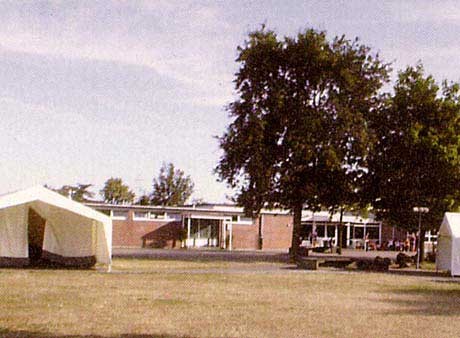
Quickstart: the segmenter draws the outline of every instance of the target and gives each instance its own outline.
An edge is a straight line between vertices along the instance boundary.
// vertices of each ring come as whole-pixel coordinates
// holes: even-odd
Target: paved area
[[[338,254],[324,253],[325,254],[312,252],[308,256],[329,257],[342,257],[356,259],[373,259],[378,256],[385,258],[389,258],[396,261],[396,257],[399,252],[397,251],[369,251],[349,249],[342,249],[342,256],[336,255]],[[405,253],[408,255],[412,255],[415,253]]]
[[[247,262],[270,262],[289,263],[289,254],[285,251],[258,251],[254,250],[242,251],[237,250],[231,251],[216,249],[159,249],[135,248],[113,248],[113,257],[126,257],[152,259],[175,260],[179,260],[192,261],[196,260],[201,261],[224,261]],[[395,260],[398,252],[390,251],[369,251],[344,249],[341,255],[326,253],[317,253],[311,252],[309,256],[316,257],[320,257],[335,258],[339,257],[357,259],[372,259],[378,256],[385,257]]]

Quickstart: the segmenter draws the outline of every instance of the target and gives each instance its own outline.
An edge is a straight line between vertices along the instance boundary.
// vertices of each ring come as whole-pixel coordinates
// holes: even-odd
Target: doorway
[[[39,215],[33,208],[29,208],[28,215],[28,236],[29,258],[30,264],[37,264],[42,257],[44,235],[46,220]]]

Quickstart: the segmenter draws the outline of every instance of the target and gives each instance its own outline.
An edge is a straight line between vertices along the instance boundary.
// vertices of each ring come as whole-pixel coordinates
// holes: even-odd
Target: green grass
[[[432,278],[373,273],[346,272],[333,270],[311,272],[286,269],[283,264],[252,263],[159,261],[118,259],[114,261],[112,274],[93,271],[0,269],[0,336],[71,336],[138,337],[147,336],[170,337],[364,337],[456,337],[460,331],[460,284],[449,279],[442,282]]]
[[[423,261],[422,263],[421,261],[420,267],[425,270],[429,270],[434,271],[436,270],[436,264],[433,262]]]

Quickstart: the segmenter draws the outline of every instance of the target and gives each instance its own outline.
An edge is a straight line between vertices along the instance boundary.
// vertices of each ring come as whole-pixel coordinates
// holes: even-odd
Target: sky
[[[151,192],[153,178],[157,176],[162,163],[171,162],[190,176],[195,183],[193,198],[213,202],[224,202],[234,193],[212,173],[221,155],[216,137],[223,134],[230,119],[224,107],[236,97],[232,81],[237,70],[237,46],[242,45],[248,34],[264,24],[282,36],[293,36],[307,28],[325,30],[330,37],[343,34],[350,39],[358,37],[384,60],[393,64],[393,79],[398,71],[421,60],[427,73],[432,74],[436,80],[460,81],[460,6],[452,1],[288,1],[108,1],[0,1],[0,194],[39,184],[59,187],[66,184],[91,183],[96,194],[109,177],[121,177],[137,195]]]

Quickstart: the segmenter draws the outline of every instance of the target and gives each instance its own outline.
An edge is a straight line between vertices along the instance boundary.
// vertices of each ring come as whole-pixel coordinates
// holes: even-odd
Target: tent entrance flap
[[[28,239],[29,259],[31,264],[37,263],[42,257],[44,236],[46,220],[39,215],[33,208],[28,208]]]

